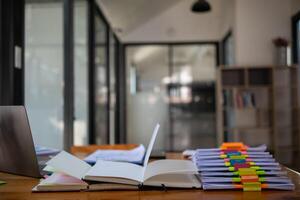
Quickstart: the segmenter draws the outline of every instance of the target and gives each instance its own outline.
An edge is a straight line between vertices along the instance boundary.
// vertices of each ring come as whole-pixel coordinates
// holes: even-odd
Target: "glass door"
[[[172,54],[171,63],[172,69],[171,80],[171,84],[168,85],[170,97],[170,135],[171,145],[169,149],[179,151],[190,148],[208,148],[213,147],[217,144],[216,137],[215,89],[216,75],[216,66],[217,50],[215,44],[184,44],[182,45],[171,45],[171,56]]]
[[[108,36],[108,29],[106,24],[96,9],[95,16],[95,63],[94,61],[95,67],[95,114],[94,118],[95,128],[95,140],[96,144],[103,144],[108,143],[109,138],[108,137],[109,117],[108,119],[109,114],[108,101],[108,78],[107,80],[108,70],[107,72],[108,64],[107,56],[108,42],[107,40]]]
[[[126,115],[127,141],[130,143],[141,143],[146,144],[156,123],[160,123],[161,127],[154,149],[158,154],[161,151],[180,151],[190,148],[199,148],[212,147],[216,145],[216,126],[215,103],[215,88],[217,59],[217,49],[216,44],[160,44],[130,45],[126,47]]]
[[[63,149],[63,132],[64,128],[63,111],[63,1],[56,0],[42,1],[34,1],[26,0],[25,3],[25,105],[27,109],[28,115],[35,144]]]
[[[110,30],[109,41],[109,140],[110,144],[114,144],[115,142],[115,126],[116,108],[116,72],[115,70],[117,65],[116,60],[116,59],[117,40],[114,35]]]
[[[88,127],[88,119],[89,121],[88,112],[88,4],[87,0],[75,0],[74,3],[74,106],[74,113],[75,117],[74,124],[74,145],[87,145],[89,140]]]

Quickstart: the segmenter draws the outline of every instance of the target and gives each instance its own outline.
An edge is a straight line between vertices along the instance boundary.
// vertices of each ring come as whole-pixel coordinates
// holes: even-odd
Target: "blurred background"
[[[161,155],[165,152],[190,149],[215,147],[226,141],[240,141],[252,146],[265,144],[280,162],[298,170],[300,169],[299,156],[300,145],[299,100],[300,19],[300,0],[294,0],[102,0],[13,0],[0,2],[0,60],[1,64],[0,77],[0,105],[26,105],[35,144],[67,150],[74,145],[134,143],[147,145],[156,123],[162,124],[153,154]]]

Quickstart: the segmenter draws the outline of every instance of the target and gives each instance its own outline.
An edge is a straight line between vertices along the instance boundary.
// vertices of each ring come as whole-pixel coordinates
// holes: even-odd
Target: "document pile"
[[[200,177],[203,189],[205,190],[220,189],[241,189],[244,191],[260,191],[264,189],[293,190],[295,186],[287,176],[287,172],[282,170],[278,162],[276,162],[272,155],[266,151],[266,146],[264,145],[257,147],[250,147],[246,146],[242,143],[223,143],[220,148],[204,149],[198,149],[192,156],[193,161],[196,165],[200,173]]]
[[[123,162],[127,162],[135,164],[142,165],[143,163],[145,152],[145,148],[142,144],[137,147],[131,150],[98,150],[86,157],[84,160],[85,161],[90,164],[94,165],[98,160],[115,161]]]

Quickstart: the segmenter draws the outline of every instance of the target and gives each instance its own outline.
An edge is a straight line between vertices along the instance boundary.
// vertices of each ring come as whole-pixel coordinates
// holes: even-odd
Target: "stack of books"
[[[278,162],[276,162],[272,155],[266,151],[266,147],[265,145],[258,147],[250,147],[246,146],[242,143],[224,143],[220,148],[204,149],[198,149],[192,157],[193,162],[195,163],[199,171],[203,190],[222,189],[239,189],[245,191],[260,191],[264,189],[293,190],[295,186],[287,176],[286,170],[284,172]]]

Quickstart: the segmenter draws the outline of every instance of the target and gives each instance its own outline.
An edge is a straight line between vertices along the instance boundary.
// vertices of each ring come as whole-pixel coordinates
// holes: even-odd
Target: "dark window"
[[[292,20],[292,24],[293,44],[293,62],[296,63],[294,64],[299,63],[300,55],[300,12],[293,16]]]

